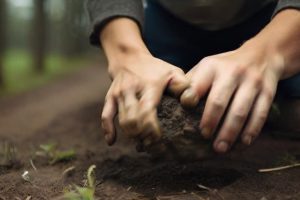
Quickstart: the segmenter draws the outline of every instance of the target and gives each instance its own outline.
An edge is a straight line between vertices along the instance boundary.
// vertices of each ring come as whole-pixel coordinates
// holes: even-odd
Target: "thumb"
[[[177,97],[180,96],[183,92],[185,90],[190,86],[190,82],[186,77],[184,73],[181,69],[178,69],[173,75],[167,87],[167,89],[169,92]]]

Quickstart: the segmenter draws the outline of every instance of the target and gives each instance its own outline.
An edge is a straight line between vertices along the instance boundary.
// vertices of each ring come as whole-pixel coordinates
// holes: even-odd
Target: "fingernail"
[[[210,138],[211,134],[211,132],[210,128],[205,128],[201,129],[201,132],[204,138],[208,138],[206,139]]]
[[[222,141],[218,143],[217,146],[217,151],[221,153],[223,153],[227,152],[227,151],[229,147],[228,143],[226,142]]]
[[[243,140],[244,144],[249,145],[251,145],[253,138],[251,136],[247,135],[243,138]]]
[[[196,95],[194,91],[192,89],[188,89],[182,94],[182,98],[186,103],[187,104],[194,105],[198,103],[197,100],[198,100]]]

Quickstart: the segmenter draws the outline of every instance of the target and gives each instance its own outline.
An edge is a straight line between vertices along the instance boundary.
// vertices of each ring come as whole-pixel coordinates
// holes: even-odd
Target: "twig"
[[[224,200],[225,200],[223,196],[219,193],[217,189],[213,189],[203,185],[199,184],[196,185],[201,189],[205,190],[219,198],[219,199]]]
[[[63,171],[62,175],[63,177],[68,176],[75,170],[75,166],[70,166],[72,167],[69,167]]]
[[[211,192],[214,190],[206,186],[199,184],[197,184],[197,188],[198,187],[201,189],[206,190]]]
[[[32,167],[36,172],[37,170],[37,169],[35,165],[34,164],[32,159],[30,159],[30,163]]]
[[[24,180],[31,183],[31,178],[30,180],[29,172],[28,171],[24,171],[24,172],[21,176],[23,179]]]
[[[132,188],[132,186],[130,186],[125,190],[130,191]]]
[[[27,196],[26,200],[31,200],[32,197],[31,196]]]
[[[272,168],[262,169],[257,170],[262,173],[277,171],[279,171],[292,168],[299,167],[300,167],[300,163],[296,163],[294,164],[283,166]]]

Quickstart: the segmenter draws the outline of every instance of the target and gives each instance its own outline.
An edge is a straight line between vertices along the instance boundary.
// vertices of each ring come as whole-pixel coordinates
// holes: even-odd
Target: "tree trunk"
[[[46,0],[34,0],[34,8],[33,29],[32,33],[33,55],[33,62],[34,68],[36,72],[41,73],[44,71],[45,65],[46,44],[46,15],[45,6]]]
[[[3,88],[4,86],[4,68],[3,64],[5,48],[6,35],[6,31],[5,27],[6,23],[6,16],[7,12],[6,11],[7,9],[6,5],[6,1],[4,0],[0,0],[0,87]]]
[[[64,14],[64,19],[62,25],[62,36],[63,40],[62,45],[63,54],[68,57],[72,57],[77,55],[85,51],[86,50],[84,47],[87,42],[81,39],[86,37],[86,36],[84,32],[84,27],[82,23],[84,22],[85,15],[84,10],[84,1],[80,0],[64,0],[65,9]]]

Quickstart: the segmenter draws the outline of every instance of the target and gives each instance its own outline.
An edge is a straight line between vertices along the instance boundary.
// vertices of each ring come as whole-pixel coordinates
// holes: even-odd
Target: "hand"
[[[116,133],[113,120],[118,112],[120,126],[122,130],[127,136],[140,139],[144,141],[151,142],[155,141],[161,137],[160,129],[156,113],[156,108],[166,87],[175,94],[180,95],[183,90],[187,88],[189,84],[184,75],[184,72],[180,69],[159,59],[155,58],[149,53],[142,53],[142,54],[131,56],[126,56],[123,60],[122,64],[112,64],[117,66],[109,66],[109,69],[119,69],[116,71],[112,72],[113,81],[106,96],[105,103],[102,114],[102,126],[104,130],[105,139],[110,146],[116,141]]]
[[[257,45],[249,45],[245,44],[237,50],[217,55],[206,57],[195,66],[186,76],[191,81],[191,86],[182,94],[181,99],[182,104],[186,106],[196,106],[200,98],[204,96],[209,91],[203,115],[200,124],[200,128],[202,133],[205,138],[211,138],[219,125],[221,125],[213,145],[215,150],[220,153],[227,152],[241,133],[242,141],[245,145],[250,145],[260,132],[265,122],[276,91],[278,81],[281,77],[283,70],[283,61],[277,54],[273,53],[268,49],[261,48]],[[224,118],[223,124],[219,124],[223,116]]]

